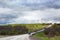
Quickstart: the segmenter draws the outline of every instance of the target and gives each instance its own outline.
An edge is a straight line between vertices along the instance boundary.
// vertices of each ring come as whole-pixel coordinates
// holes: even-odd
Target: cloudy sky
[[[26,23],[54,23],[52,22],[60,23],[60,0],[0,0],[0,24],[13,24],[17,23],[15,24]]]

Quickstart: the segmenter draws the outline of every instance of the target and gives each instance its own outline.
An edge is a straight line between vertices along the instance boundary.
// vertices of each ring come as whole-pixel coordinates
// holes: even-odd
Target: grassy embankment
[[[36,38],[39,38],[41,40],[60,40],[60,36],[57,36],[49,38],[42,32],[40,33],[36,33],[38,34],[32,35]]]
[[[47,35],[44,34],[44,32],[38,33],[34,35],[33,36],[40,39],[41,40],[60,40],[60,24],[59,24],[52,26],[53,29],[55,34],[56,34],[54,37],[48,38]],[[59,36],[56,36],[57,35]]]
[[[42,27],[48,25],[46,24],[10,24],[8,25],[0,25],[0,35],[17,35],[24,34],[38,30],[42,28],[44,28]]]

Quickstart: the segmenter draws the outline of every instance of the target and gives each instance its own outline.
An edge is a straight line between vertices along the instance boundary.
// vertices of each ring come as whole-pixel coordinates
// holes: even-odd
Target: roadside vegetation
[[[43,26],[48,26],[50,24],[11,24],[7,25],[0,25],[0,35],[6,35],[4,36],[9,35],[17,35],[24,34],[36,31],[41,29],[45,27]],[[54,24],[53,26],[47,29],[47,28],[44,29],[46,30],[40,33],[38,33],[34,35],[33,36],[40,39],[41,40],[60,40],[60,24]]]
[[[44,30],[46,31],[39,33],[38,33],[34,35],[33,36],[40,39],[41,40],[60,40],[60,24],[54,24],[53,26],[47,29]]]
[[[15,35],[24,34],[36,31],[42,28],[43,28],[43,26],[49,25],[47,24],[10,24],[8,25],[0,25],[0,35]]]

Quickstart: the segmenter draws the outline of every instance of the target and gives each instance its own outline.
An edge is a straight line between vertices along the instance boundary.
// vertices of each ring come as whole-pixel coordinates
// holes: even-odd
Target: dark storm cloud
[[[12,22],[13,23],[13,21],[16,21],[17,24],[19,19],[20,20],[23,19],[23,21],[21,21],[21,23],[26,23],[26,20],[30,19],[30,20],[36,20],[37,19],[37,20],[40,20],[41,19],[41,20],[43,19],[48,21],[50,21],[50,20],[54,20],[54,21],[60,21],[59,17],[60,18],[60,12],[59,9],[60,9],[60,0],[0,0],[0,8],[3,8],[3,10],[6,8],[8,12],[7,14],[5,11],[3,11],[4,13],[2,14],[0,9],[0,14],[1,15],[0,18],[3,18],[3,19],[1,19],[0,23],[8,23],[8,22]],[[8,11],[8,9],[12,9],[12,11]],[[50,9],[50,10],[46,10],[46,9]],[[8,13],[10,13],[9,15]],[[15,20],[16,18],[17,20]],[[55,16],[56,13],[56,16]],[[7,9],[7,8],[9,8]],[[13,11],[13,10],[15,10]],[[16,11],[18,11],[16,12]],[[32,16],[32,18],[31,17]],[[48,19],[48,18],[50,18]],[[10,20],[10,19],[12,19]],[[8,20],[6,21],[6,20]],[[51,11],[52,10],[52,11]],[[35,11],[36,11],[36,12]],[[25,21],[24,21],[25,20]],[[33,22],[32,22],[33,23]]]
[[[60,7],[60,0],[30,0],[32,1],[28,0],[0,0],[0,6],[5,7],[12,8],[16,8],[16,9],[20,7],[28,7],[32,9],[36,9],[45,8],[52,8],[59,9]]]

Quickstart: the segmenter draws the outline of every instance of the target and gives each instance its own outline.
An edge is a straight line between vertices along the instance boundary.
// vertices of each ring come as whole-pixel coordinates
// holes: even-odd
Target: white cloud
[[[13,11],[12,9],[6,8],[0,8],[0,14],[3,13],[5,13]]]
[[[10,23],[39,23],[48,22],[46,23],[53,22],[59,22],[60,21],[59,17],[60,19],[60,9],[50,9],[38,10],[27,11],[21,10],[23,11],[16,11],[12,9],[6,8],[0,8],[0,15],[1,15],[3,12],[4,16],[0,16],[1,17],[0,18],[5,17],[7,16],[5,15],[7,15],[11,16],[7,18],[10,18],[12,16],[11,20],[9,19],[7,19],[9,22]],[[5,22],[6,21],[6,18],[0,20],[3,22]],[[12,18],[15,17],[17,18]],[[14,14],[12,14],[12,13],[13,13]],[[17,14],[17,15],[16,16],[16,14]]]
[[[44,9],[46,10],[41,10],[29,11],[25,11],[21,12],[25,15],[24,16],[20,16],[17,18],[13,20],[16,21],[11,23],[47,23],[51,22],[49,23],[54,22],[59,22],[60,21],[59,17],[60,19],[60,9]],[[55,20],[56,19],[58,20]]]

